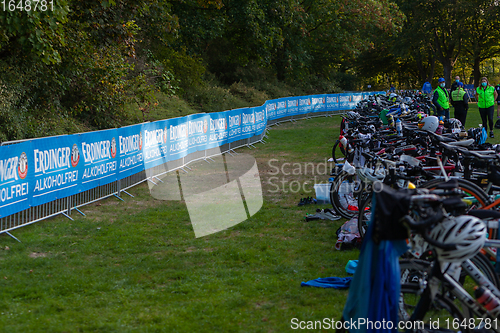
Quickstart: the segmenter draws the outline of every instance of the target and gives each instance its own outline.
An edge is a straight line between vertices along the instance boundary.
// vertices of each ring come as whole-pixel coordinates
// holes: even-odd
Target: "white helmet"
[[[437,242],[449,245],[456,245],[456,250],[444,250],[436,247],[435,251],[439,259],[449,262],[461,262],[474,256],[481,250],[484,245],[486,237],[486,226],[481,220],[475,217],[466,215],[448,218],[434,227],[428,234],[429,237]]]
[[[353,111],[349,111],[347,114],[348,121],[349,120],[356,120],[360,118],[361,117],[359,113]]]
[[[451,128],[454,129],[461,129],[462,125],[462,124],[459,120],[455,118],[451,118],[450,120],[449,118],[449,123]]]
[[[422,130],[426,130],[434,133],[437,129],[439,125],[439,121],[438,117],[434,116],[427,116],[429,117],[425,117],[421,122],[421,124],[423,124],[421,128]]]

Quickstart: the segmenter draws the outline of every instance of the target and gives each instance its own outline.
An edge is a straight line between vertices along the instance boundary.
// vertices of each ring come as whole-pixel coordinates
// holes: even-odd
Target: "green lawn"
[[[467,114],[466,123],[466,128],[478,127],[479,124],[482,124],[482,122],[477,105],[477,103],[469,103],[469,110]],[[495,139],[488,138],[487,142],[494,144],[500,143],[500,129],[494,129]],[[495,123],[497,120],[496,104],[495,107],[493,122]],[[453,106],[450,109],[450,116],[453,117],[454,113]]]
[[[320,277],[347,276],[344,267],[349,259],[356,259],[359,251],[335,251],[336,231],[342,222],[320,221],[304,222],[305,213],[314,213],[316,206],[296,206],[301,197],[313,196],[312,187],[315,182],[327,182],[329,170],[325,163],[331,153],[331,146],[338,134],[339,117],[312,119],[273,127],[266,145],[259,144],[257,149],[239,149],[238,153],[250,153],[257,159],[264,192],[264,204],[260,211],[248,220],[225,231],[201,238],[195,238],[184,202],[155,200],[149,193],[148,187],[144,184],[129,190],[136,198],[124,196],[125,203],[112,198],[83,208],[86,218],[73,213],[74,222],[62,217],[54,218],[13,231],[20,243],[5,235],[0,236],[0,332],[276,332],[291,331],[291,320],[321,320],[325,318],[339,319],[348,291],[300,287],[300,282]],[[305,169],[309,162],[321,168]],[[303,174],[294,175],[300,167]],[[276,166],[281,170],[275,176]]]
[[[248,220],[229,229],[206,237],[195,238],[185,203],[178,201],[164,201],[153,199],[145,183],[130,190],[135,198],[124,196],[125,203],[112,198],[83,208],[86,218],[73,213],[74,221],[58,217],[13,231],[20,243],[5,235],[0,236],[0,332],[276,332],[291,331],[291,320],[322,320],[326,318],[339,319],[348,291],[300,287],[300,282],[320,277],[347,276],[344,270],[347,260],[358,258],[358,250],[335,251],[336,231],[343,221],[304,221],[305,213],[314,213],[316,206],[296,206],[301,197],[314,196],[313,183],[326,182],[331,165],[326,162],[331,153],[331,147],[338,135],[340,117],[310,119],[273,127],[265,145],[259,144],[256,149],[239,148],[238,152],[252,154],[257,161],[263,188],[264,204],[260,211]],[[476,127],[480,122],[477,105],[471,104],[466,127]],[[487,142],[500,143],[500,131],[495,129],[496,137]]]

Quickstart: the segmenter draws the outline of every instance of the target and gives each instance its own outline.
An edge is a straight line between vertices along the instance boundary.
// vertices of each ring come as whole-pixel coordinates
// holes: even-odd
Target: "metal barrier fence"
[[[209,158],[215,156],[227,153],[229,154],[234,153],[234,149],[245,147],[256,148],[253,144],[260,143],[265,144],[266,134],[270,126],[279,126],[280,123],[306,119],[310,119],[314,117],[339,115],[345,113],[345,109],[340,111],[336,111],[314,112],[272,120],[268,120],[266,128],[262,134],[249,138],[229,143],[216,148],[196,152],[174,161],[170,161],[159,166],[145,170],[130,176],[105,185],[99,186],[83,192],[65,198],[57,199],[48,203],[32,207],[6,217],[0,218],[0,234],[4,233],[19,241],[16,237],[11,234],[10,232],[21,227],[29,225],[55,216],[62,215],[72,220],[71,216],[73,209],[84,216],[86,215],[79,209],[84,206],[106,198],[113,197],[123,201],[120,194],[124,193],[133,197],[127,190],[146,181],[150,181],[156,184],[155,180],[160,176],[167,173],[179,170],[187,172],[188,164],[195,161],[211,159]],[[15,144],[22,141],[3,142],[2,145]]]

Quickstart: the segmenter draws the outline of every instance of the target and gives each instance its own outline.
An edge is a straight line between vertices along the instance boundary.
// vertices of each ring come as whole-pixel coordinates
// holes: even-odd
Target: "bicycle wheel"
[[[330,197],[333,208],[342,217],[350,219],[358,214],[357,199],[358,193],[359,195],[361,183],[358,181],[356,176],[349,175],[347,172],[343,172],[337,176],[332,184],[330,192]]]
[[[432,298],[429,286],[421,294],[421,290],[428,280],[433,268],[432,263],[428,261],[416,259],[400,259],[401,279],[401,291],[398,311],[400,323],[400,331],[421,332],[426,332],[428,328],[439,329],[436,325],[446,329],[447,324],[455,320],[462,322],[466,317],[446,292],[439,292]],[[466,329],[462,329],[461,332],[470,332]]]
[[[359,207],[358,216],[358,230],[361,237],[363,239],[366,232],[368,228],[368,224],[371,216],[372,191],[367,191],[358,196],[358,209]]]
[[[464,179],[457,178],[459,188],[464,198],[468,198],[471,200],[465,200],[470,204],[466,211],[473,209],[479,209],[486,206],[490,203],[490,198],[480,187],[473,183]],[[441,179],[434,179],[424,183],[420,185],[421,188],[426,188],[431,190],[436,188],[436,187],[445,181]]]
[[[484,275],[484,277],[490,281],[492,285],[498,289],[500,284],[498,277],[495,272],[494,268],[484,254],[479,253],[470,260],[475,267]],[[459,282],[463,285],[464,289],[472,295],[474,294],[474,287],[477,286],[477,283],[473,276],[469,275],[464,266],[468,264],[464,262]],[[465,304],[460,304],[460,306],[464,315],[467,319],[472,318],[476,318],[474,312]]]
[[[336,164],[338,163],[337,158],[338,151],[340,151],[341,155],[345,160],[346,156],[346,152],[345,148],[340,146],[340,140],[337,139],[335,143],[332,148],[332,157],[334,161],[335,165]]]

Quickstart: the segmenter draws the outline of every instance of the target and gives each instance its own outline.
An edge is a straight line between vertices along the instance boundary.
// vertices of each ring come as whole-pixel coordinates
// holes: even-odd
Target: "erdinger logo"
[[[165,144],[167,141],[167,127],[164,128],[163,137],[163,143]]]
[[[115,158],[116,156],[117,149],[116,142],[115,138],[113,137],[111,142],[110,151],[112,158]]]
[[[142,150],[143,142],[142,130],[139,134],[139,150]]]
[[[208,129],[208,123],[207,119],[204,119],[203,128],[203,132],[206,133]]]
[[[25,152],[23,152],[20,156],[19,158],[17,171],[20,178],[23,179],[27,176],[28,168],[28,161],[27,156]]]
[[[77,144],[74,144],[72,148],[71,157],[71,163],[72,167],[76,167],[78,164],[80,157],[79,150]]]

